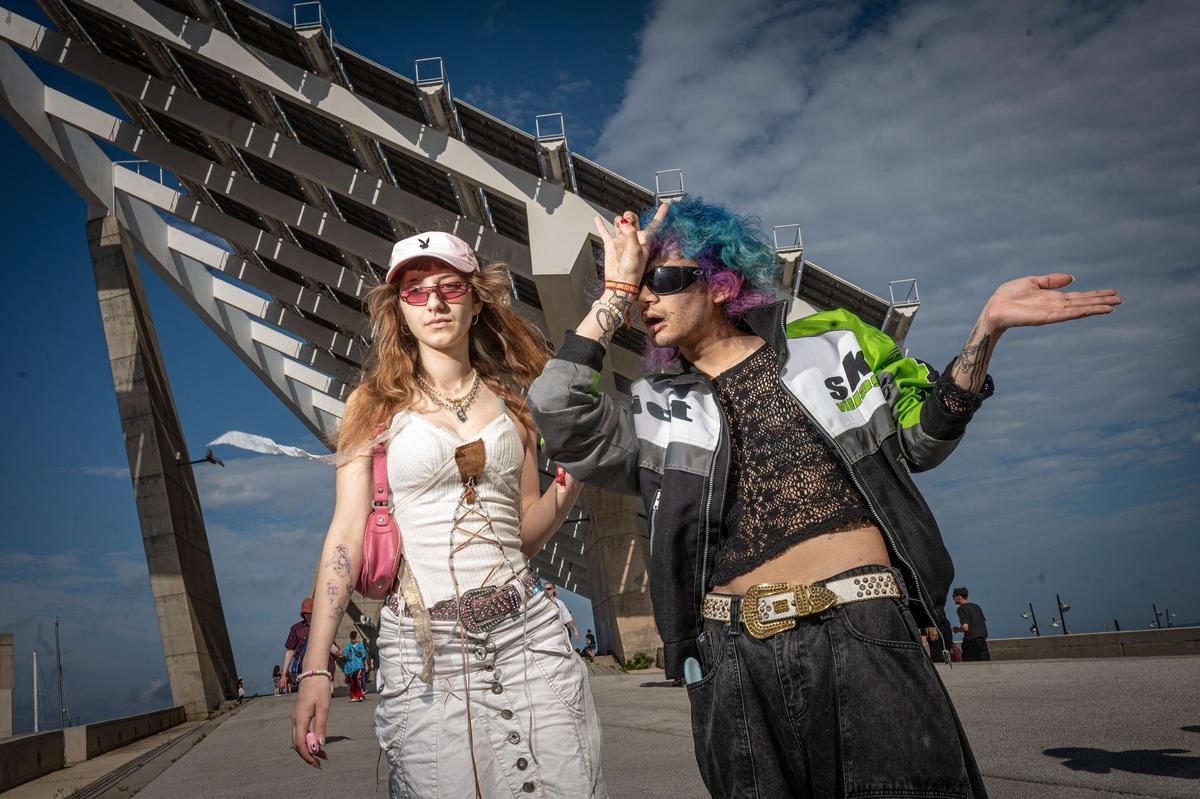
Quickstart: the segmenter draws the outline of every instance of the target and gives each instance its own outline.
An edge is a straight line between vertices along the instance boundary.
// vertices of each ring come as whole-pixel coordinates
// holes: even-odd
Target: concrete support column
[[[14,662],[14,635],[10,633],[0,633],[0,739],[11,737],[14,729],[13,708]]]
[[[114,214],[87,223],[89,246],[145,551],[174,704],[184,706],[189,720],[204,718],[224,700],[236,697],[236,671],[200,505],[187,450],[128,233],[121,228]]]
[[[642,651],[653,657],[660,643],[654,623],[648,587],[648,539],[645,534],[645,522],[639,517],[643,504],[640,498],[588,487],[580,498],[589,518],[585,543],[591,578],[591,597],[599,642],[602,648],[609,648],[623,661]]]

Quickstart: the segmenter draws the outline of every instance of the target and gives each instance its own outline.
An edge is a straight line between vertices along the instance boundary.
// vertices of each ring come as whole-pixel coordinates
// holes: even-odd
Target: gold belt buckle
[[[824,586],[792,585],[785,583],[756,584],[747,590],[741,602],[741,612],[742,620],[750,634],[759,639],[763,639],[795,627],[797,618],[819,613],[836,605],[838,596]],[[760,617],[773,608],[767,606],[765,597],[789,591],[793,594],[796,617],[765,621]],[[778,608],[775,612],[781,612],[788,608]]]

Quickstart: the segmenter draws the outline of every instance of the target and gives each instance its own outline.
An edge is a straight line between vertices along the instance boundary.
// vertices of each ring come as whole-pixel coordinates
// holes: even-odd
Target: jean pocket
[[[839,729],[841,765],[847,799],[874,797],[936,797],[950,799],[969,796],[969,786],[954,714],[930,660],[917,640],[906,611],[896,601],[872,601],[842,607],[842,636],[834,632],[837,713]]]
[[[585,715],[584,694],[586,683],[585,667],[566,641],[565,637],[555,637],[552,641],[529,646],[529,652],[534,664],[551,690],[562,704],[576,717],[581,718]]]
[[[745,782],[745,765],[749,760],[742,728],[741,710],[742,704],[738,691],[738,681],[734,675],[728,673],[721,679],[717,679],[733,642],[724,634],[707,630],[706,639],[700,641],[700,658],[704,672],[700,680],[687,685],[694,749],[698,767],[706,787],[713,797],[737,796],[739,789]]]
[[[869,601],[857,602],[841,606],[837,610],[848,634],[863,643],[885,648],[909,649],[924,652],[915,623],[910,624],[911,617],[897,599],[874,599]]]
[[[709,684],[717,671],[724,657],[726,637],[723,630],[704,629],[697,639],[697,658],[701,667],[701,679],[685,686],[690,690]]]

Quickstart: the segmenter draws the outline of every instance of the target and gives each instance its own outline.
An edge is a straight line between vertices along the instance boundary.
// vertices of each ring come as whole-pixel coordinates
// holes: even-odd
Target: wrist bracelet
[[[325,669],[317,669],[306,671],[298,675],[297,682],[298,683],[311,676],[327,676],[332,682],[333,676],[331,672]]]
[[[616,317],[617,326],[624,324],[628,324],[630,321],[628,314],[629,302],[620,305],[610,300],[599,299],[592,305],[605,308]]]
[[[632,295],[637,295],[640,291],[640,286],[631,283],[620,281],[606,279],[604,282],[604,288]]]

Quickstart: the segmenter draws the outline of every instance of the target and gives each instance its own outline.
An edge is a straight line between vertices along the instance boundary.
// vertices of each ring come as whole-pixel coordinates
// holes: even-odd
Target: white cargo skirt
[[[421,655],[410,618],[399,617],[384,605],[378,638],[379,674],[383,687],[375,714],[375,731],[389,765],[389,794],[390,798],[467,799],[475,796],[476,774],[482,797],[573,799],[608,796],[601,772],[599,726],[584,664],[570,644],[553,602],[541,592],[531,597],[526,614],[503,623],[484,637],[467,637],[465,660],[457,623],[432,621],[434,651],[432,685],[420,681]],[[470,702],[474,760],[468,734],[467,698]]]

